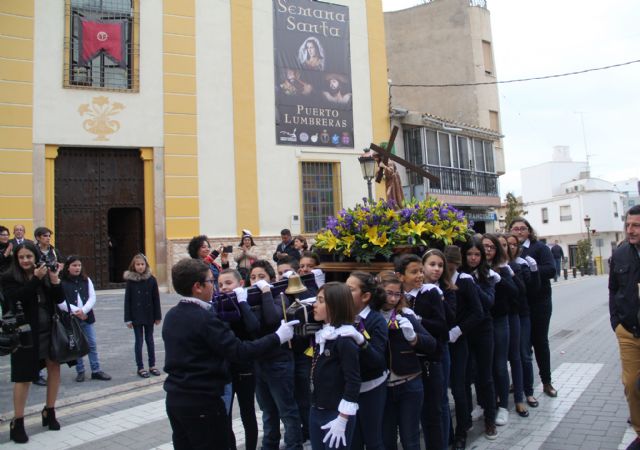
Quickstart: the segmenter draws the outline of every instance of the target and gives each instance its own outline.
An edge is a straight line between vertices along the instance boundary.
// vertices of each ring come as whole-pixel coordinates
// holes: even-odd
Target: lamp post
[[[589,247],[588,254],[588,261],[587,274],[592,276],[594,267],[593,262],[591,242],[591,236],[590,229],[591,219],[589,215],[585,215],[584,220],[585,225],[587,232],[587,239]]]
[[[498,224],[499,222],[499,229],[502,233],[506,232],[505,227],[506,229],[506,221],[504,216],[500,216],[499,219]]]
[[[362,173],[363,178],[367,181],[368,192],[368,196],[369,202],[373,203],[372,181],[375,176],[375,172],[376,164],[375,159],[369,154],[364,154],[358,158],[360,165]]]

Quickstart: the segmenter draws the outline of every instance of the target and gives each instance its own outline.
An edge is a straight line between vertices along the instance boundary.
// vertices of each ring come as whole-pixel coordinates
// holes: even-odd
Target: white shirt
[[[93,284],[91,280],[87,277],[88,287],[88,298],[86,304],[84,304],[81,298],[79,292],[77,298],[77,305],[69,304],[71,308],[71,312],[74,313],[80,310],[85,314],[88,314],[93,308],[95,304],[96,300],[96,296]],[[58,305],[59,308],[64,311],[68,311],[66,301]]]

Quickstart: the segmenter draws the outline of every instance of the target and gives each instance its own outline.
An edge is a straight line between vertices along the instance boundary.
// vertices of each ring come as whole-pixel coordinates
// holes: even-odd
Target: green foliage
[[[508,192],[505,199],[507,206],[505,217],[505,222],[507,227],[511,224],[512,220],[518,217],[524,217],[527,213],[523,208],[523,204],[517,199],[513,193]]]
[[[582,239],[577,242],[577,248],[576,267],[583,272],[587,272],[588,266],[589,257],[591,250],[591,245],[588,239]]]

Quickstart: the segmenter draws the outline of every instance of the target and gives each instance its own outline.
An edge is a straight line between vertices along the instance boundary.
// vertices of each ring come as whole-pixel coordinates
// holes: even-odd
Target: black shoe
[[[24,426],[24,418],[14,418],[10,424],[10,439],[16,443],[26,443],[29,439],[25,431]]]
[[[60,430],[60,425],[56,418],[55,412],[55,408],[48,408],[45,406],[41,412],[42,420],[42,427],[48,426],[49,430],[53,430],[55,431]]]
[[[75,380],[77,382],[81,382],[85,381],[85,372],[79,372],[76,377]]]
[[[106,381],[111,380],[112,377],[104,372],[103,371],[100,371],[92,373],[91,378],[92,379],[94,379]]]
[[[543,385],[543,392],[548,396],[553,398],[557,397],[557,390],[550,384],[552,383],[546,383],[544,384]]]
[[[39,376],[37,380],[32,383],[39,386],[47,386],[47,381],[44,377],[40,376]]]
[[[454,442],[453,449],[456,450],[464,450],[466,447],[466,438],[461,436],[457,436],[454,438]]]
[[[498,434],[495,424],[485,424],[485,438],[489,440],[494,440],[497,438]]]

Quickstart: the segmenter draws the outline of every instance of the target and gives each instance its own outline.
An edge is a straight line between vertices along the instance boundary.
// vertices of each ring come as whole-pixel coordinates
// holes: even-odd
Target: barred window
[[[137,91],[139,82],[138,69],[134,64],[135,57],[139,55],[139,48],[134,38],[135,28],[139,26],[139,18],[134,4],[138,0],[66,0],[66,18],[69,24],[69,30],[65,40],[65,70],[64,87]]]
[[[303,215],[303,232],[307,233],[311,232],[315,232],[326,226],[327,217],[335,215],[338,207],[339,187],[339,182],[337,174],[339,170],[338,164],[334,163],[308,162],[301,162],[302,181]]]

